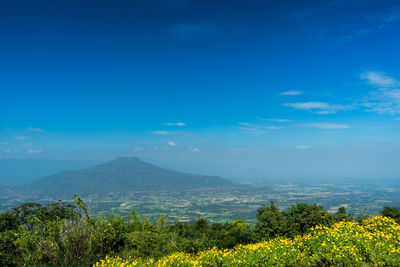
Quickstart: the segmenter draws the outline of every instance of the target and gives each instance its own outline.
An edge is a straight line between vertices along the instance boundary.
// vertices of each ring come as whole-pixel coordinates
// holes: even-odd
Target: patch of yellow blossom
[[[126,266],[251,266],[315,266],[320,265],[343,266],[400,266],[400,225],[388,217],[376,216],[366,220],[361,224],[354,222],[339,222],[330,227],[318,226],[311,229],[310,233],[290,239],[281,237],[255,244],[239,245],[232,249],[221,249],[213,248],[194,255],[182,252],[175,253],[156,261],[152,259],[122,259],[118,257],[111,258],[107,257],[93,265],[98,267],[115,266],[119,267]]]

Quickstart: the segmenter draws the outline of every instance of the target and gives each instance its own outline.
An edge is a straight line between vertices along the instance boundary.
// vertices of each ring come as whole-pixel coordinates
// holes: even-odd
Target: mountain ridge
[[[160,167],[143,161],[137,157],[119,157],[111,161],[91,167],[78,170],[65,171],[52,175],[40,179],[31,184],[31,189],[44,195],[65,196],[70,196],[74,194],[84,195],[114,193],[122,193],[134,191],[175,190],[182,190],[220,186],[234,186],[236,184],[222,177],[190,174]]]

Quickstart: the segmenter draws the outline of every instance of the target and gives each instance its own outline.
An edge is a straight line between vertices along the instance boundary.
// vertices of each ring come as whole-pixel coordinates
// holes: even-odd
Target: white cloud
[[[396,118],[394,119],[400,121],[400,118]]]
[[[262,134],[266,132],[268,130],[275,130],[282,129],[282,127],[272,126],[270,126],[255,124],[244,122],[240,122],[239,125],[242,125],[238,127],[237,127],[242,133],[256,135]]]
[[[177,144],[175,142],[171,141],[170,141],[166,143],[170,146],[177,146]]]
[[[29,136],[18,136],[13,139],[20,140],[24,140],[29,138]]]
[[[134,151],[142,151],[145,149],[141,147],[136,147],[135,146]]]
[[[31,154],[36,153],[40,153],[44,150],[40,149],[36,150],[34,149],[30,149],[25,153]]]
[[[176,131],[173,132],[169,131],[155,131],[151,132],[151,134],[164,135],[182,135],[187,136],[193,135],[197,134],[192,132]]]
[[[198,148],[194,147],[189,147],[189,150],[193,152],[199,152],[200,150]]]
[[[379,87],[379,88],[373,91],[370,91],[368,95],[361,101],[361,105],[365,107],[367,111],[376,112],[379,114],[400,114],[400,81],[397,80],[389,76],[382,72],[369,72],[362,73],[361,78],[366,80],[372,85]]]
[[[400,82],[395,79],[394,78],[387,75],[383,72],[365,71],[367,72],[362,73],[361,75],[361,79],[366,80],[371,84],[374,85],[381,87],[393,87],[400,86]]]
[[[306,145],[300,145],[295,147],[297,148],[295,149],[301,150],[308,149],[312,148],[310,146]]]
[[[273,126],[269,126],[257,124],[254,124],[245,122],[241,122],[237,124],[239,124],[239,125],[252,128],[256,129],[273,130],[282,129],[282,127]]]
[[[260,129],[247,127],[238,127],[239,130],[241,130],[241,133],[256,135],[262,134],[266,132],[265,131]]]
[[[37,128],[29,127],[28,130],[38,132],[43,132],[43,130],[39,128]]]
[[[316,111],[316,113],[321,114],[331,114],[341,110],[347,110],[352,108],[350,106],[346,106],[339,104],[331,104],[324,102],[298,102],[296,103],[288,103],[282,104],[285,106],[303,110]]]
[[[294,120],[284,119],[269,119],[265,118],[257,117],[257,119],[265,121],[280,122],[291,122]]]
[[[160,135],[166,135],[173,134],[173,132],[163,131],[154,131],[150,133]]]
[[[286,103],[283,105],[297,109],[311,110],[312,109],[329,109],[330,107],[331,106],[327,103],[321,102],[300,102],[296,103]]]
[[[381,88],[376,91],[370,92],[363,102],[362,105],[367,108],[367,111],[371,111],[376,112],[380,114],[400,114],[400,89],[392,89],[392,90],[385,88]]]
[[[11,149],[7,149],[3,151],[6,153],[10,153],[11,151]]]
[[[352,127],[349,125],[345,124],[327,123],[309,123],[307,124],[301,124],[300,126],[312,127],[316,128],[325,129],[346,129]]]
[[[181,126],[186,126],[186,124],[182,122],[177,122],[173,123],[167,122],[169,123],[162,123],[162,125],[167,126],[178,126],[183,127]]]
[[[22,144],[22,147],[24,147],[28,148],[32,146],[32,143],[25,143],[27,144]]]
[[[9,142],[0,142],[0,145],[4,145],[11,144]]]
[[[270,121],[281,122],[290,122],[293,120],[283,119],[269,119]]]
[[[289,91],[285,91],[280,93],[280,95],[285,96],[293,96],[300,95],[304,94],[300,91],[296,90],[293,90]]]

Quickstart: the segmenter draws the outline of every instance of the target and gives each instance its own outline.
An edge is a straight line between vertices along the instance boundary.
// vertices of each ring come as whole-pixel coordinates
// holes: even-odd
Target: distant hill
[[[100,163],[99,161],[87,160],[58,160],[36,159],[0,159],[0,186],[11,186],[24,184],[33,182],[35,180],[67,170],[75,170],[89,167]]]
[[[73,194],[77,194],[82,196],[108,193],[112,192],[119,193],[142,190],[180,190],[221,186],[232,186],[236,184],[226,179],[220,177],[196,175],[179,172],[159,167],[141,160],[135,157],[121,157],[106,163],[80,170],[62,172],[39,180],[33,183],[31,188],[43,195],[69,197]]]

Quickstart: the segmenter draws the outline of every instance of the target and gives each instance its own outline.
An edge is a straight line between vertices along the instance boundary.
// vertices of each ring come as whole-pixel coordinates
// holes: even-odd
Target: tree
[[[68,204],[64,201],[59,201],[45,206],[43,206],[40,204],[32,202],[23,204],[15,207],[10,211],[17,219],[19,225],[24,225],[27,230],[31,230],[34,226],[35,221],[38,222],[42,222],[53,221],[59,219],[71,219],[75,218],[78,214],[75,206],[71,204]]]
[[[17,216],[8,211],[7,212],[0,214],[0,232],[3,232],[7,230],[14,230],[18,229],[19,225],[19,221]]]
[[[381,211],[381,213],[384,217],[385,216],[392,218],[398,222],[399,224],[400,222],[400,212],[398,208],[394,207],[385,206]]]
[[[310,228],[318,225],[329,226],[333,223],[332,216],[328,212],[324,210],[322,206],[316,204],[310,205],[303,203],[297,203],[296,205],[292,205],[288,210],[284,212],[286,219],[289,233],[287,235],[292,237],[299,234],[303,234],[308,232]]]
[[[202,218],[199,218],[201,219],[196,220],[193,226],[196,231],[203,233],[207,230],[208,224],[207,220]]]
[[[14,242],[17,238],[19,230],[19,226],[18,219],[15,215],[10,212],[6,212],[0,215],[0,266],[17,266],[16,257],[17,259],[17,248]]]
[[[255,226],[254,230],[259,240],[264,240],[279,236],[286,234],[287,230],[287,223],[285,217],[277,205],[276,205],[271,201],[269,206],[263,206],[258,209],[256,216],[258,220]]]
[[[344,221],[353,221],[353,217],[349,214],[346,211],[345,207],[340,207],[337,212],[333,215],[333,219],[335,222]]]

